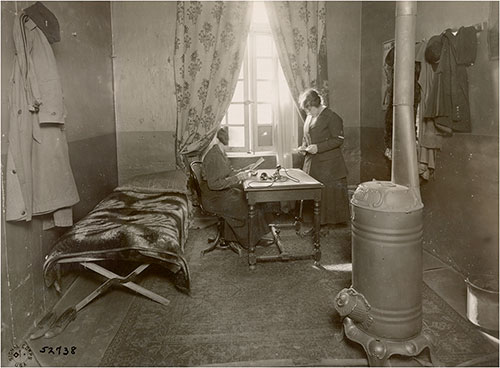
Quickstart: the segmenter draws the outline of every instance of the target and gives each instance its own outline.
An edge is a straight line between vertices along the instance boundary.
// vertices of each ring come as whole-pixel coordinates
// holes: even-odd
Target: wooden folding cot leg
[[[77,313],[93,300],[103,293],[113,285],[119,283],[119,279],[108,279],[90,294],[76,305],[77,306],[67,308],[57,319],[49,328],[44,335],[45,338],[51,338],[56,336],[63,332],[67,325],[76,318]]]
[[[131,281],[127,281],[132,277],[129,276],[125,278],[118,275],[97,264],[88,262],[80,262],[82,266],[108,278],[114,278],[121,279],[120,284],[140,294],[161,304],[165,306],[169,305],[170,301],[167,299],[151,291],[136,284]],[[146,265],[139,266],[137,270],[144,266],[144,269],[150,265],[146,264]],[[138,275],[143,269],[134,275],[134,276]]]
[[[50,326],[47,331],[40,330],[30,336],[31,339],[41,337],[43,333],[46,338],[51,338],[60,334],[66,328],[68,324],[76,318],[77,313],[97,297],[101,295],[112,286],[118,284],[125,284],[142,272],[150,265],[148,264],[142,264],[128,275],[124,277],[116,275],[114,277],[110,277],[102,284],[90,294],[73,307],[67,308]],[[93,266],[87,267],[90,265],[96,266],[105,270],[112,274],[111,272],[95,264],[85,262],[80,264],[84,265],[87,269]]]

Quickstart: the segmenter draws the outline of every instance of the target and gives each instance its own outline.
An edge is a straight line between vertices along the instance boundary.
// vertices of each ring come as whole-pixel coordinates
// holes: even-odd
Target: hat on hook
[[[47,39],[50,44],[60,41],[60,29],[58,20],[55,16],[45,5],[40,2],[36,2],[36,3],[25,9],[24,8],[24,12],[37,26],[43,32]]]

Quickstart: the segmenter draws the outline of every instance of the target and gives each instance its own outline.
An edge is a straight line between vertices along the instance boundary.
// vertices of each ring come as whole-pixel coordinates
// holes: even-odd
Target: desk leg
[[[249,204],[248,209],[249,209],[248,216],[248,240],[249,244],[248,259],[250,270],[254,270],[256,266],[255,243],[254,245],[252,234],[253,224],[256,212],[255,209],[255,205],[253,204]]]
[[[315,263],[319,263],[320,259],[321,259],[320,240],[320,201],[316,200],[314,202],[314,236],[313,240],[314,244],[314,257]]]

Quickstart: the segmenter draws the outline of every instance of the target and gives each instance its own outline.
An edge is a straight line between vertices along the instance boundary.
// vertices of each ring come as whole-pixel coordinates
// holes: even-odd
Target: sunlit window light
[[[251,22],[245,55],[230,106],[221,123],[229,128],[229,141],[228,150],[234,152],[245,152],[249,153],[264,152],[276,152],[277,138],[276,127],[280,118],[279,103],[293,105],[278,58],[278,54],[271,30],[266,6],[263,1],[258,2],[252,2],[253,9]],[[285,102],[285,97],[291,101]],[[279,90],[279,94],[274,93]]]
[[[253,2],[253,6],[252,23],[256,23],[257,24],[261,23],[268,24],[269,22],[264,2]]]
[[[352,272],[352,263],[345,263],[343,264],[338,264],[326,265],[322,265],[323,268],[329,271],[342,272]]]

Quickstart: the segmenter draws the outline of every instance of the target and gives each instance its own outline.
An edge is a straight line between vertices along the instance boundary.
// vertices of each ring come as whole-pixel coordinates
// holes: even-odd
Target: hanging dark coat
[[[466,67],[474,63],[476,56],[477,47],[476,28],[472,27],[461,27],[455,36],[451,29],[447,29],[441,36],[440,40],[442,44],[440,57],[435,74],[430,94],[427,101],[427,109],[425,112],[425,118],[433,119],[438,129],[441,127],[443,132],[448,132],[451,130],[455,132],[471,132],[468,79]]]

